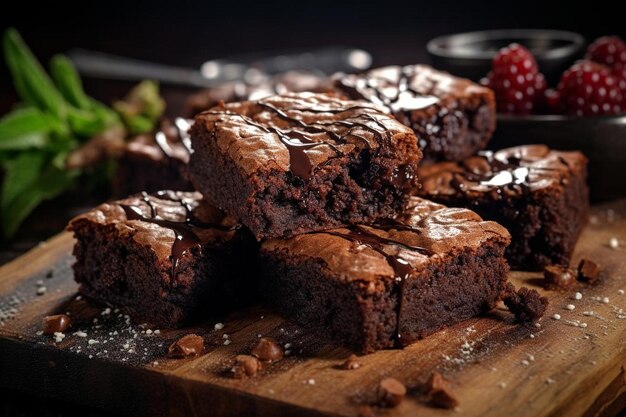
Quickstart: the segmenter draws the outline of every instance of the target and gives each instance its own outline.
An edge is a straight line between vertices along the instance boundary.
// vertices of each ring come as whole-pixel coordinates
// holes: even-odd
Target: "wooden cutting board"
[[[496,309],[489,316],[470,320],[439,332],[402,350],[387,350],[359,358],[361,369],[343,370],[338,367],[351,352],[327,342],[259,306],[206,322],[203,326],[175,331],[130,324],[118,312],[92,305],[77,296],[70,267],[73,239],[64,232],[18,259],[0,268],[0,385],[136,416],[170,414],[175,416],[292,415],[359,415],[359,406],[373,401],[377,384],[384,376],[393,376],[409,386],[409,396],[396,409],[375,409],[376,415],[389,416],[578,416],[615,415],[626,407],[626,265],[626,200],[595,208],[590,222],[580,240],[573,263],[586,256],[602,265],[602,282],[595,287],[581,286],[582,300],[574,300],[575,288],[562,293],[544,291],[540,286],[540,273],[513,272],[510,279],[516,284],[536,288],[550,298],[551,304],[539,327],[515,325],[507,309]],[[246,353],[259,335],[274,337],[289,348],[290,356],[266,367],[262,373],[246,381],[233,380],[228,376],[229,363],[236,354]],[[452,381],[460,404],[456,412],[432,408],[418,394],[422,385],[436,369]],[[208,347],[203,355],[192,359],[165,359],[165,353],[170,342],[191,331],[204,336]],[[75,324],[58,343],[51,337],[38,334],[43,316],[68,311]],[[622,246],[616,249],[609,246],[610,238],[618,238]]]

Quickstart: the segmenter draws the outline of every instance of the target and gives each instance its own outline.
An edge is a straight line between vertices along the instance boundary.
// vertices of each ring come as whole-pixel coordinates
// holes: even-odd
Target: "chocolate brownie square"
[[[466,207],[474,210],[484,218],[498,222],[509,230],[512,236],[512,243],[507,250],[507,259],[513,268],[528,270],[542,270],[544,266],[552,264],[568,265],[578,237],[587,219],[589,210],[588,188],[586,184],[587,160],[583,153],[551,150],[543,145],[526,145],[493,152],[486,151],[461,162],[443,162],[421,167],[419,173],[422,184],[421,196],[449,206]]]
[[[503,256],[510,239],[508,232],[495,222],[484,221],[475,213],[467,209],[449,208],[414,196],[405,211],[394,219],[371,225],[359,225],[300,235],[287,239],[269,239],[261,245],[262,287],[268,301],[290,319],[328,334],[337,341],[363,352],[406,345],[443,327],[489,310],[500,300],[506,288],[508,266]]]
[[[222,308],[233,307],[245,303],[254,292],[251,271],[255,271],[256,243],[253,237],[233,220],[202,200],[198,193],[162,191],[154,194],[143,193],[118,201],[103,204],[71,221],[68,228],[76,236],[74,273],[81,293],[99,302],[118,307],[136,320],[164,327],[175,327]]]
[[[188,165],[191,147],[188,131],[192,121],[181,118],[176,118],[173,123],[166,119],[162,121],[160,129],[152,133],[137,135],[128,142],[117,162],[117,167],[113,181],[113,195],[120,198],[144,191],[149,192],[155,192],[159,190],[168,189],[183,191],[194,191],[188,177]]]
[[[338,90],[352,99],[360,99],[382,105],[401,122],[415,130],[425,160],[462,160],[485,148],[495,129],[496,120],[495,97],[493,91],[467,79],[456,77],[448,73],[436,70],[426,65],[410,65],[405,67],[391,66],[374,69],[364,73],[355,75],[336,74],[334,85]]]
[[[193,152],[190,161],[190,176],[195,187],[209,201],[247,226],[258,239],[289,236],[349,224],[372,222],[379,218],[392,217],[404,207],[410,193],[418,186],[415,174],[421,155],[414,133],[382,110],[368,103],[348,101],[322,94],[292,93],[253,101],[225,104],[199,114],[191,130]]]

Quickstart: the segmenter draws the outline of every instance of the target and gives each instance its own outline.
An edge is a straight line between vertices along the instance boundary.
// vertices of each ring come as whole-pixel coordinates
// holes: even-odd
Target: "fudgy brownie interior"
[[[258,239],[273,237],[286,237],[345,224],[368,223],[380,218],[391,217],[400,211],[417,185],[415,174],[421,156],[414,133],[377,107],[366,103],[347,101],[321,94],[301,93],[276,96],[256,101],[226,104],[199,114],[191,131],[194,152],[191,157],[190,168],[192,182],[205,198],[246,225]]]

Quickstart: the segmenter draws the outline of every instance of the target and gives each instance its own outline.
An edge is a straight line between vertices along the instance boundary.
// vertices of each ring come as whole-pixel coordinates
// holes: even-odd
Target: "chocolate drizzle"
[[[320,232],[343,238],[361,245],[365,245],[383,256],[394,272],[394,279],[398,284],[398,296],[399,300],[395,333],[395,343],[399,346],[404,346],[411,341],[402,338],[400,329],[404,308],[404,289],[406,281],[414,269],[407,260],[398,255],[394,255],[390,254],[385,251],[385,245],[392,245],[418,252],[427,256],[432,256],[433,252],[423,247],[410,245],[400,241],[387,238],[381,236],[360,225],[348,226],[348,232],[334,231],[328,231]],[[391,220],[387,223],[373,226],[373,229],[410,231],[416,233],[420,233],[420,231],[408,225]]]
[[[191,125],[191,122],[183,118],[176,118],[173,126],[168,122],[162,122],[160,130],[155,133],[155,141],[157,145],[163,153],[165,155],[170,158],[177,158],[184,157],[188,163],[189,156],[193,151],[191,147],[191,140],[188,131]],[[182,144],[183,152],[179,152],[177,153],[175,148],[179,148],[178,143]]]
[[[406,66],[404,67],[392,67],[373,71],[362,76],[358,75],[341,77],[337,82],[338,86],[349,94],[352,98],[365,100],[386,107],[391,113],[420,110],[431,106],[439,102],[439,98],[435,96],[422,94],[410,86],[416,76],[415,66]],[[376,71],[381,72],[379,76]]]
[[[352,111],[363,110],[348,120],[336,120],[307,123],[301,118],[290,115],[285,111],[263,99],[255,102],[260,107],[273,113],[279,118],[293,126],[288,128],[279,128],[258,123],[250,117],[227,110],[219,110],[213,109],[203,113],[208,114],[238,116],[248,124],[266,132],[276,134],[289,153],[290,171],[296,176],[306,180],[311,178],[314,167],[306,151],[315,147],[325,145],[334,150],[338,156],[344,156],[335,144],[348,144],[348,137],[353,137],[357,139],[368,149],[372,148],[372,144],[368,138],[355,132],[356,128],[369,132],[379,141],[391,141],[391,136],[388,128],[373,115],[364,110],[377,111],[373,107],[365,105],[354,105],[337,109],[333,108],[319,107],[289,108],[288,110],[300,113],[326,113],[337,114]],[[407,176],[405,170],[390,178],[395,186],[408,187],[412,179],[412,174]],[[339,134],[330,128],[331,126],[347,128],[347,133]],[[321,135],[327,135],[330,141],[316,140],[310,135]]]
[[[139,206],[120,204],[125,213],[128,220],[133,220],[142,221],[173,230],[176,236],[172,245],[170,259],[172,268],[170,273],[173,280],[176,276],[178,263],[182,256],[192,248],[201,244],[202,242],[195,232],[198,229],[216,229],[226,231],[234,230],[236,228],[228,227],[221,225],[202,222],[194,216],[193,209],[188,201],[183,198],[175,197],[170,193],[163,191],[158,191],[155,196],[142,191],[142,200],[148,207],[150,211],[150,216],[146,217]],[[157,197],[158,199],[170,201],[177,203],[185,209],[185,219],[182,221],[177,221],[167,220],[160,217],[158,209],[150,197]]]
[[[520,154],[514,154],[508,155],[503,152],[480,151],[477,156],[457,164],[462,170],[448,169],[452,176],[448,184],[458,192],[465,193],[480,187],[490,190],[494,190],[499,195],[504,191],[523,194],[530,192],[532,184],[536,182],[532,175],[540,173],[560,172],[563,168],[544,166],[537,166],[532,164],[544,160],[550,151],[545,147],[545,154],[535,157],[525,157]],[[561,155],[554,159],[569,169],[569,164]],[[440,175],[442,171],[432,171],[434,172],[421,178],[425,180]],[[484,165],[478,165],[472,162],[477,161],[477,157],[484,161]],[[560,175],[559,180],[563,180]],[[486,166],[488,170],[484,170]]]

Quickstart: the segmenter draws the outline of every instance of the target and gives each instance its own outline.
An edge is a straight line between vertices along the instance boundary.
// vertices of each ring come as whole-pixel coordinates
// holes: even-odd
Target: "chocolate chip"
[[[251,377],[255,375],[261,368],[261,363],[256,357],[248,355],[236,355],[234,363],[231,371],[233,374],[233,378],[238,379],[243,379],[247,377]]]
[[[358,416],[361,417],[374,417],[375,415],[374,409],[371,406],[367,405],[363,405],[358,408]]]
[[[515,316],[518,322],[534,322],[543,316],[549,302],[546,297],[541,297],[537,291],[525,287],[515,290],[515,287],[509,283],[505,291],[504,299],[504,303]]]
[[[598,264],[588,259],[582,259],[579,264],[578,269],[578,279],[589,283],[593,284],[597,282],[599,278],[600,269]]]
[[[203,338],[195,334],[188,334],[175,342],[171,344],[168,350],[168,357],[179,358],[201,354],[204,349],[204,342]]]
[[[406,395],[406,387],[401,382],[394,378],[389,377],[380,381],[378,388],[378,403],[383,407],[393,408],[400,404]]]
[[[63,332],[70,327],[71,323],[70,317],[64,314],[56,315],[48,316],[44,317],[43,322],[43,333],[47,335],[51,335],[58,332]]]
[[[277,361],[283,358],[284,353],[282,348],[275,340],[271,338],[264,337],[259,339],[257,343],[253,346],[251,350],[251,354],[261,360],[270,362]]]
[[[549,265],[544,268],[544,283],[547,289],[548,288],[554,289],[559,288],[566,288],[570,287],[576,283],[576,277],[575,272],[570,268],[559,265]]]
[[[341,368],[347,370],[352,370],[357,369],[361,367],[361,365],[358,361],[358,359],[356,355],[353,354],[345,360],[346,361],[342,364]]]
[[[448,409],[452,409],[457,407],[459,403],[456,397],[454,396],[449,383],[439,372],[434,372],[429,379],[425,388],[425,395],[428,402],[437,407]]]
[[[50,270],[48,270],[45,276],[47,278],[52,278],[54,274],[54,272],[51,268]]]

